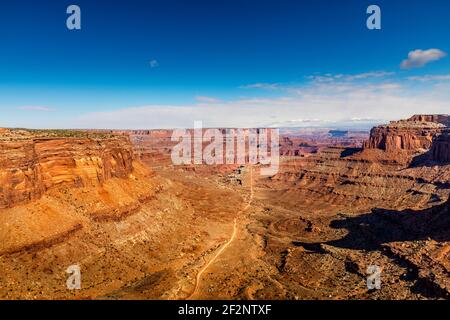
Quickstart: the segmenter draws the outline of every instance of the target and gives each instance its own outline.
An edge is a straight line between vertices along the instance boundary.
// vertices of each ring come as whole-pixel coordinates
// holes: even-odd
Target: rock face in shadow
[[[410,164],[410,167],[417,167],[426,166],[433,167],[431,166],[450,164],[450,129],[447,128],[446,130],[439,134],[434,137],[431,148],[426,152],[418,155],[413,158]]]
[[[337,247],[353,249],[373,250],[378,249],[383,245],[396,242],[427,240],[432,240],[440,242],[446,242],[450,241],[450,197],[447,202],[424,210],[414,210],[408,209],[399,211],[375,208],[369,213],[357,216],[331,221],[330,227],[337,229],[345,229],[349,232],[344,238],[323,243]],[[361,239],[367,238],[368,234],[371,242],[360,242]]]
[[[30,138],[0,140],[0,208],[6,208],[40,198],[46,190],[59,185],[84,186],[94,184],[101,184],[108,179],[115,177],[126,178],[132,171],[133,150],[128,138],[122,137],[103,139],[81,138]]]
[[[432,160],[437,162],[444,163],[449,163],[450,161],[450,130],[446,132],[437,137],[433,143],[432,147],[430,151]]]

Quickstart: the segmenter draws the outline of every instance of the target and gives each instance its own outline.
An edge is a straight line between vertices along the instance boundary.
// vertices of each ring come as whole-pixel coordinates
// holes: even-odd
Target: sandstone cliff
[[[73,186],[81,186],[101,184],[106,180],[113,177],[123,178],[132,172],[132,164],[133,154],[131,144],[127,138],[121,137],[103,139],[81,138],[30,138],[0,140],[0,208],[7,208],[39,198],[48,190],[56,186],[65,184]]]
[[[432,145],[433,137],[442,130],[442,126],[435,123],[427,122],[424,123],[420,122],[405,122],[403,123],[392,123],[388,125],[379,126],[372,129],[371,131],[369,140],[364,143],[364,148],[380,149],[388,152],[392,152],[400,150],[406,150],[410,151],[425,150],[429,149]]]
[[[364,149],[378,149],[386,151],[388,153],[400,153],[405,152],[410,154],[423,153],[433,148],[432,155],[432,160],[442,162],[448,161],[448,155],[446,149],[448,146],[448,126],[450,117],[446,115],[416,115],[406,120],[394,121],[387,125],[383,125],[375,127],[371,130],[370,137],[364,144]]]

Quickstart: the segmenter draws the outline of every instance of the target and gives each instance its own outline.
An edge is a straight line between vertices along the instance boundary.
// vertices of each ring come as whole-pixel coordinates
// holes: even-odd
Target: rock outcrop
[[[375,127],[371,130],[370,137],[363,145],[364,148],[363,155],[369,156],[377,150],[381,150],[386,153],[380,157],[399,163],[407,163],[413,160],[413,157],[424,153],[420,158],[427,161],[429,160],[442,163],[448,162],[449,155],[448,152],[450,116],[446,115],[416,115],[406,120],[393,121],[387,125],[383,125]]]
[[[419,122],[406,120],[406,121],[391,122],[390,124],[376,127],[371,130],[370,136],[369,140],[364,143],[364,148],[373,149],[380,149],[389,152],[393,152],[401,150],[412,151],[422,151],[430,149],[434,137],[442,131],[445,127],[441,124],[430,122]]]
[[[440,123],[446,126],[450,126],[450,116],[448,115],[437,114],[435,115],[415,115],[408,119],[407,121],[421,122],[431,122]]]
[[[101,184],[106,180],[114,177],[125,178],[132,172],[133,151],[129,139],[125,137],[119,137],[104,139],[80,138],[31,138],[12,139],[14,138],[0,140],[0,208],[6,208],[40,198],[46,190],[59,185],[85,186],[94,184]]]

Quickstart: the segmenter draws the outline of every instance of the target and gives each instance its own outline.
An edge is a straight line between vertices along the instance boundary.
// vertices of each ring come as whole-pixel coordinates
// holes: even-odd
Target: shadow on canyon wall
[[[351,156],[360,152],[364,149],[360,148],[345,148],[345,150],[341,152],[340,157],[341,158],[343,158]]]
[[[428,151],[413,158],[410,164],[410,168],[425,166],[430,167],[438,165],[443,165],[450,164],[450,128],[448,130],[437,136],[433,138],[432,146]]]
[[[381,245],[392,242],[413,241],[430,239],[441,242],[450,241],[450,197],[447,202],[424,210],[408,210],[398,211],[375,208],[372,212],[355,217],[347,217],[343,219],[335,220],[331,222],[330,227],[337,229],[346,229],[349,233],[344,237],[337,240],[315,243],[293,242],[294,245],[303,247],[308,250],[325,253],[321,245],[324,244],[340,248],[365,250],[372,251],[381,249]]]
[[[369,213],[356,217],[349,217],[331,222],[331,227],[338,229],[348,229],[348,234],[344,237],[337,240],[317,243],[293,242],[294,246],[301,246],[312,252],[324,254],[328,253],[328,249],[323,244],[339,248],[363,250],[369,251],[378,250],[409,270],[401,278],[416,281],[411,288],[412,292],[431,298],[450,299],[450,293],[433,282],[431,278],[419,277],[419,271],[417,267],[395,256],[388,250],[383,250],[382,245],[393,242],[412,241],[431,239],[440,242],[450,241],[450,197],[446,203],[424,210],[408,210],[398,211],[379,209],[374,209]],[[346,267],[351,273],[356,270],[351,263],[346,262]]]

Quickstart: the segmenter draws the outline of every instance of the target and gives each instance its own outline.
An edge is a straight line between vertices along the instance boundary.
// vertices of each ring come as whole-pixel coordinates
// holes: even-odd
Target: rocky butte
[[[400,152],[418,153],[431,149],[434,139],[443,134],[448,133],[450,124],[450,115],[416,115],[406,120],[393,121],[387,125],[378,126],[371,130],[370,137],[368,141],[364,143],[364,149],[380,149],[389,153]],[[441,154],[435,154],[438,158],[434,160],[440,161],[449,155]]]

